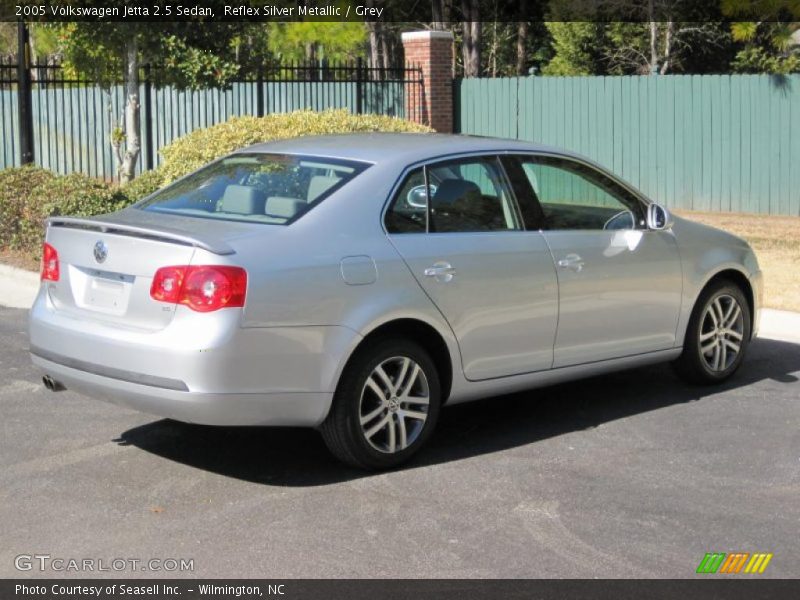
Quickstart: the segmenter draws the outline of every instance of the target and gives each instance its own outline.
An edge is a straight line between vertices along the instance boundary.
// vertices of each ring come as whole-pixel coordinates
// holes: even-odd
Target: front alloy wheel
[[[714,372],[724,372],[734,363],[741,350],[744,333],[744,322],[742,308],[736,298],[727,294],[719,294],[706,307],[701,321],[699,339],[701,356],[707,368]]]
[[[693,383],[708,384],[721,382],[731,376],[738,368],[742,361],[750,339],[751,323],[750,307],[740,287],[731,281],[719,280],[709,285],[699,297],[692,314],[684,341],[684,350],[674,364],[679,375]]]
[[[381,469],[396,466],[408,459],[422,446],[431,434],[437,420],[440,402],[440,385],[437,370],[428,353],[416,343],[406,340],[390,339],[371,344],[359,350],[346,367],[336,391],[330,413],[321,427],[323,438],[333,454],[345,463],[364,469]]]

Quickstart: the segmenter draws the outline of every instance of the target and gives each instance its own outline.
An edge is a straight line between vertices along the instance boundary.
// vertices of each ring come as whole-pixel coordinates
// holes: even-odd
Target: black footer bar
[[[412,600],[492,600],[511,599],[562,600],[590,598],[616,600],[631,598],[646,600],[672,599],[681,600],[800,599],[800,580],[737,579],[716,577],[685,580],[383,580],[168,580],[54,579],[0,580],[0,599],[70,600],[94,598],[99,600],[144,599],[231,599],[272,598],[283,599]]]

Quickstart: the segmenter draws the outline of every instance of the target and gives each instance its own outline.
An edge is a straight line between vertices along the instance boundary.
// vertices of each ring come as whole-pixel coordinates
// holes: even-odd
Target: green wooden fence
[[[223,122],[234,116],[282,113],[305,109],[318,111],[334,108],[347,109],[354,113],[375,113],[409,118],[422,117],[418,114],[405,114],[408,106],[422,106],[420,101],[406,103],[406,98],[420,97],[423,91],[421,69],[409,65],[401,68],[374,68],[365,66],[361,61],[340,63],[324,61],[266,65],[259,76],[234,82],[224,89],[183,90],[146,84],[147,71],[143,70],[139,91],[142,148],[135,172],[139,173],[148,165],[159,165],[161,158],[158,152],[176,138],[195,130]],[[110,142],[114,123],[120,123],[124,112],[125,88],[120,84],[105,88],[89,80],[69,78],[61,65],[35,64],[31,71],[36,74],[31,90],[32,138],[35,163],[60,173],[82,172],[91,176],[112,179],[116,174],[114,154]],[[20,106],[17,66],[0,62],[0,169],[19,165],[21,161],[21,135],[18,115]]]
[[[599,162],[667,206],[695,210],[800,215],[800,76],[734,75],[591,77],[540,77],[460,80],[455,83],[456,129],[463,133],[521,139],[567,148]]]
[[[115,174],[115,161],[109,141],[111,129],[110,114],[120,119],[124,112],[125,92],[121,84],[108,89],[93,85],[83,86],[37,86],[32,92],[35,154],[36,164],[61,173],[80,171],[96,177],[112,178]],[[151,120],[153,133],[153,165],[162,162],[158,151],[176,138],[199,128],[209,127],[235,116],[256,114],[257,82],[236,82],[227,89],[180,90],[170,87],[154,89],[152,93],[152,116],[144,106],[141,110],[141,123]],[[355,113],[356,83],[350,82],[264,82],[263,87],[267,112],[289,112],[302,109],[323,110],[331,108],[347,108]],[[16,89],[0,90],[0,169],[19,165],[18,99]],[[404,90],[402,82],[379,82],[363,92],[363,112],[402,116],[404,109]],[[141,172],[147,160],[147,146],[143,144],[136,172]],[[140,98],[144,97],[144,86],[140,86]]]

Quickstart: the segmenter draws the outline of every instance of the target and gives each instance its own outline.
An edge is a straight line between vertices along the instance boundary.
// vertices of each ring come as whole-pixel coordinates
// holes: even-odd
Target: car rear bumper
[[[322,392],[234,393],[210,393],[183,391],[117,379],[74,368],[31,353],[32,361],[43,373],[50,376],[67,388],[92,397],[146,413],[190,423],[226,426],[248,426],[259,425],[282,426],[317,426],[323,421],[329,409],[333,394]]]
[[[42,290],[33,305],[29,323],[30,345],[33,361],[44,373],[67,387],[94,397],[142,411],[187,422],[218,425],[264,425],[317,426],[327,415],[343,362],[360,339],[359,334],[345,327],[316,326],[241,328],[239,309],[226,309],[212,315],[188,313],[176,317],[170,325],[159,331],[143,331],[61,313],[50,304],[46,291]]]

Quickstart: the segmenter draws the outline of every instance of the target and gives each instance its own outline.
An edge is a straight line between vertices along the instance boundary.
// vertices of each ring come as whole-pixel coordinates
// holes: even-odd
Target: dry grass
[[[796,311],[800,311],[800,217],[793,217],[722,213],[707,213],[683,211],[674,211],[681,216],[728,231],[747,240],[755,251],[764,276],[764,306],[772,308]]]

